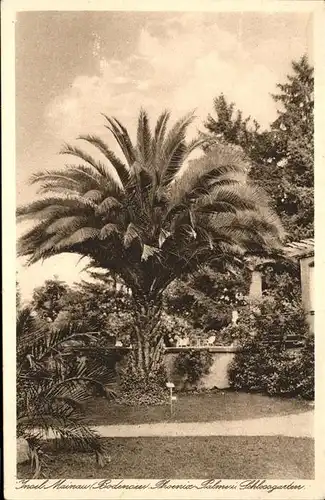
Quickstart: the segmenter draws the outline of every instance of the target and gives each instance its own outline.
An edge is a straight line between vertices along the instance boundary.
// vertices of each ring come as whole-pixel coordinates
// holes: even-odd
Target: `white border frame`
[[[234,491],[204,490],[93,490],[89,489],[73,490],[41,489],[23,490],[15,489],[16,459],[15,427],[16,421],[15,409],[16,393],[15,375],[16,357],[15,331],[16,307],[16,253],[15,212],[16,206],[15,143],[15,16],[17,11],[107,11],[112,10],[129,11],[217,11],[224,12],[237,11],[294,12],[300,11],[314,12],[315,102],[315,189],[316,211],[316,254],[315,258],[317,263],[315,324],[316,340],[316,403],[315,428],[316,458],[315,481],[296,481],[306,486],[303,491],[278,490],[270,494],[270,498],[322,499],[325,495],[325,482],[322,477],[325,469],[324,450],[325,421],[324,416],[324,382],[325,378],[324,349],[325,344],[323,330],[325,311],[321,301],[325,259],[321,252],[325,211],[324,195],[325,189],[325,115],[324,111],[325,77],[324,67],[325,55],[324,35],[325,31],[325,4],[320,1],[303,0],[290,2],[273,0],[265,1],[215,1],[211,0],[190,1],[178,0],[178,2],[167,0],[155,3],[151,0],[134,1],[130,0],[58,0],[54,3],[47,0],[6,0],[1,4],[2,10],[2,146],[3,162],[2,177],[3,277],[3,343],[4,397],[4,435],[5,497],[9,499],[37,499],[68,498],[74,499],[105,498],[152,498],[152,492],[155,498],[234,498]],[[262,490],[237,491],[237,498],[269,498],[269,494]],[[88,480],[67,481],[72,484],[85,485],[92,482]],[[142,480],[127,480],[128,483],[141,484]],[[275,485],[290,481],[267,481]],[[191,484],[199,484],[201,481],[185,481]],[[236,482],[224,480],[224,484]],[[31,483],[40,484],[42,479]],[[174,485],[180,481],[173,481]]]

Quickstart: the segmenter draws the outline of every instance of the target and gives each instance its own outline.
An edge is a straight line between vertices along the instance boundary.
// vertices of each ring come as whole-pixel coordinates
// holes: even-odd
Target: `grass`
[[[228,391],[211,393],[195,394],[178,394],[172,418],[170,414],[169,405],[142,407],[120,405],[102,398],[96,398],[87,404],[84,411],[88,421],[93,425],[126,424],[136,424],[168,421],[183,422],[205,422],[223,420],[236,420],[276,416],[291,414],[310,410],[309,403],[303,400],[268,397],[260,394],[248,394]]]
[[[93,455],[59,451],[49,455],[46,477],[51,478],[88,479],[92,478],[115,479],[124,478],[167,479],[254,479],[258,478],[269,479],[314,479],[314,441],[308,438],[273,437],[221,437],[139,438],[116,438],[103,440],[108,447],[111,459],[103,468],[98,468]],[[18,466],[18,478],[31,478],[29,466],[24,464]]]

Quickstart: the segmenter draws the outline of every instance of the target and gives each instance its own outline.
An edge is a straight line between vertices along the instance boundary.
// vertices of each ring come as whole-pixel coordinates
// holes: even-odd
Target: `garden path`
[[[272,436],[277,435],[291,437],[308,437],[312,438],[314,434],[314,411],[302,412],[304,413],[259,418],[246,420],[240,420],[209,422],[172,422],[150,423],[135,425],[124,424],[122,425],[103,425],[92,427],[103,437],[148,437],[152,436],[169,437],[194,436]]]

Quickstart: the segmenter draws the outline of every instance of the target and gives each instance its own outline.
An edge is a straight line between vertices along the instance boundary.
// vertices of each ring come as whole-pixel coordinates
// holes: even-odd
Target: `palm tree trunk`
[[[163,362],[163,352],[164,348],[162,331],[159,330],[162,308],[162,304],[161,300],[154,300],[145,302],[144,300],[135,299],[135,304],[133,334],[131,339],[132,347],[132,361],[133,369],[145,379],[148,380],[154,378],[156,373],[161,369]]]

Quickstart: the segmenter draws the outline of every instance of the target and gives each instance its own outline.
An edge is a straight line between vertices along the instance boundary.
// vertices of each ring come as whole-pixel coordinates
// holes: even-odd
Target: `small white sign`
[[[176,396],[172,396],[171,399],[172,401],[176,401],[177,399],[177,397]]]
[[[167,382],[166,385],[167,388],[174,388],[175,387],[174,383],[170,382]]]

